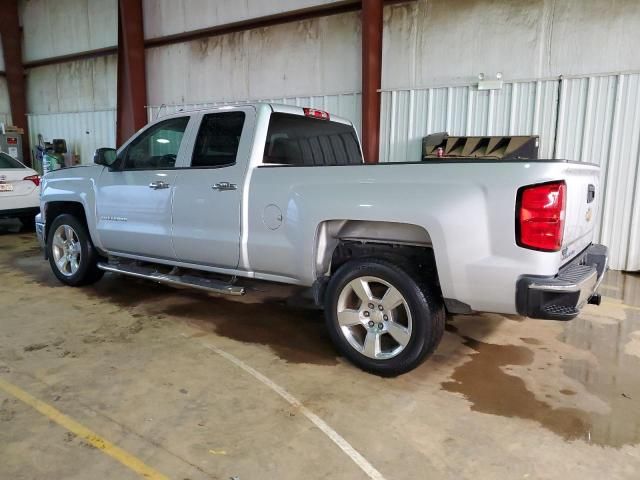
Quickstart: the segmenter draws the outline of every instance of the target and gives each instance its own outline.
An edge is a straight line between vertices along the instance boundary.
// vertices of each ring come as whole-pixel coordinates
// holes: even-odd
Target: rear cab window
[[[0,152],[0,169],[24,169],[27,167],[20,162],[7,154]]]
[[[293,114],[275,112],[271,114],[265,147],[263,163],[280,165],[301,166],[358,165],[363,163],[362,155],[356,134],[352,126],[336,122]]]

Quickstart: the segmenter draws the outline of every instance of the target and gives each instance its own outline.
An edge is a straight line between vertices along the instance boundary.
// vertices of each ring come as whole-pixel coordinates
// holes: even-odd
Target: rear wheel
[[[105,273],[97,267],[99,257],[93,245],[84,223],[68,213],[55,218],[50,228],[47,241],[47,252],[51,268],[58,279],[63,283],[73,286],[87,285],[98,281]]]
[[[387,260],[374,258],[349,261],[338,270],[329,283],[325,300],[325,316],[331,338],[339,350],[356,365],[369,372],[385,376],[395,376],[411,370],[420,364],[435,350],[443,335],[445,324],[444,308],[439,293],[430,285],[421,283],[416,275],[410,275],[409,270]]]

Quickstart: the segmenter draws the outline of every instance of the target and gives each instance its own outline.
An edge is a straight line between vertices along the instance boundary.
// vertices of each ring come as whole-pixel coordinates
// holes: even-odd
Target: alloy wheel
[[[387,281],[373,276],[362,276],[349,281],[343,288],[340,293],[337,304],[337,317],[341,333],[351,346],[360,353],[370,358],[380,360],[393,358],[403,351],[411,339],[412,327],[412,317],[406,300],[400,291]]]

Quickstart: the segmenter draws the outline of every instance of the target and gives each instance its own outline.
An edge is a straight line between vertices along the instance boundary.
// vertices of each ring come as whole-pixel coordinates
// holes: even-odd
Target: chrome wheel
[[[59,272],[66,276],[72,276],[77,272],[80,266],[81,256],[81,245],[76,231],[70,225],[61,225],[54,231],[52,242],[52,252],[54,261]]]
[[[367,276],[354,279],[345,285],[340,293],[337,304],[337,318],[341,333],[351,346],[360,353],[370,358],[382,360],[393,358],[403,351],[411,339],[412,325],[411,314],[406,300],[398,289],[386,281],[376,277]]]

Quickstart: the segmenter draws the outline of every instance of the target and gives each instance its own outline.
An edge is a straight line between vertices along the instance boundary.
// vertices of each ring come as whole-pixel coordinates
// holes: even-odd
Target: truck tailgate
[[[599,179],[600,171],[598,166],[591,164],[569,163],[567,167],[566,174],[567,193],[564,234],[562,248],[562,263],[566,263],[583,250],[592,242],[599,201]]]

